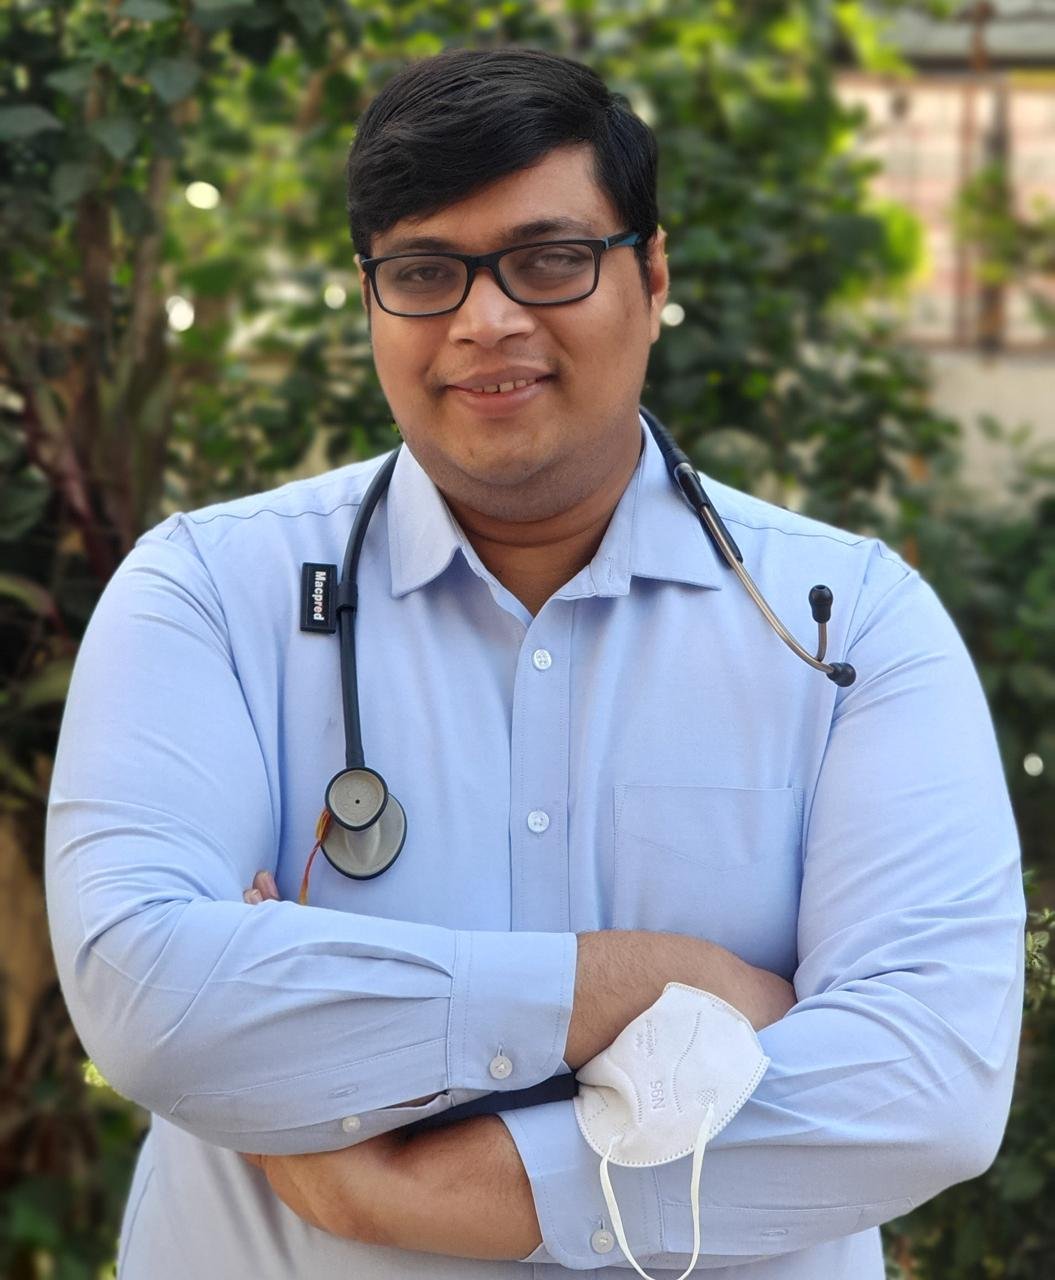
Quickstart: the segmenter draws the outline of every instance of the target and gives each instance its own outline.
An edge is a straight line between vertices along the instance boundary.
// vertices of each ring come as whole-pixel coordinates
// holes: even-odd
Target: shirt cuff
[[[565,1071],[564,1056],[573,1003],[577,960],[577,937],[574,933],[457,931],[448,1032],[448,1078],[452,1088],[490,1092],[524,1089]]]
[[[513,1138],[529,1178],[543,1242],[530,1257],[531,1262],[553,1261],[566,1268],[579,1271],[623,1264],[624,1256],[616,1240],[604,1198],[599,1175],[600,1159],[582,1137],[574,1112],[574,1101],[567,1100],[498,1113]],[[634,1169],[608,1164],[629,1247],[641,1264],[663,1250],[661,1209],[654,1169]]]

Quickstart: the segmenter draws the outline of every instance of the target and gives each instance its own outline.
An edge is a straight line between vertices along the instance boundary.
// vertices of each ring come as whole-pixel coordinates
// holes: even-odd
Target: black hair
[[[634,250],[647,288],[647,251],[658,224],[656,193],[657,145],[651,129],[590,68],[569,59],[535,49],[502,47],[484,50],[453,49],[406,66],[388,82],[363,113],[347,161],[347,211],[353,244],[360,257],[370,256],[373,237],[408,216],[424,216],[463,199],[502,177],[533,165],[555,148],[586,143],[593,147],[596,180],[619,213],[621,225],[611,231],[636,231],[641,237]]]

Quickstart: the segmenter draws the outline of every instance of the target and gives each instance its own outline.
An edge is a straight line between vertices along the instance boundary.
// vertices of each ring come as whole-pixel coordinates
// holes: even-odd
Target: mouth
[[[454,388],[458,390],[465,390],[475,395],[504,395],[516,390],[547,380],[549,375],[525,379],[519,379],[488,385],[475,386],[466,388],[460,387]]]
[[[546,392],[547,385],[554,380],[552,375],[544,375],[533,378],[516,379],[494,384],[485,384],[473,387],[448,386],[447,390],[463,405],[481,415],[490,416],[516,411]]]

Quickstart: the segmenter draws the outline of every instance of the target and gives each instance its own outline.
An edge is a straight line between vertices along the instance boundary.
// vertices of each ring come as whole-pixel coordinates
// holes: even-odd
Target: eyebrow
[[[595,239],[599,238],[591,225],[573,218],[558,217],[533,220],[505,229],[498,238],[503,246],[526,243],[555,236],[571,235],[575,237]],[[382,256],[410,252],[461,252],[455,242],[443,238],[428,236],[408,236],[396,240],[381,253],[370,256]]]

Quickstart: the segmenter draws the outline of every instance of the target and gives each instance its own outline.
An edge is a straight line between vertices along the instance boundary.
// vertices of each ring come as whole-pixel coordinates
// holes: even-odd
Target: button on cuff
[[[593,1250],[598,1253],[607,1253],[611,1251],[615,1244],[615,1239],[612,1233],[603,1229],[599,1229],[592,1234],[590,1238],[590,1243]]]
[[[457,956],[448,1017],[448,1079],[459,1088],[486,1091],[529,1087],[560,1073],[571,1017],[576,971],[577,939],[574,933],[519,931],[459,931]],[[506,1081],[490,1073],[489,1065],[495,1056],[506,1056],[515,1069]]]
[[[489,1065],[489,1071],[492,1077],[496,1079],[507,1079],[511,1074],[513,1069],[513,1065],[510,1059],[503,1054],[499,1054],[492,1059]]]

